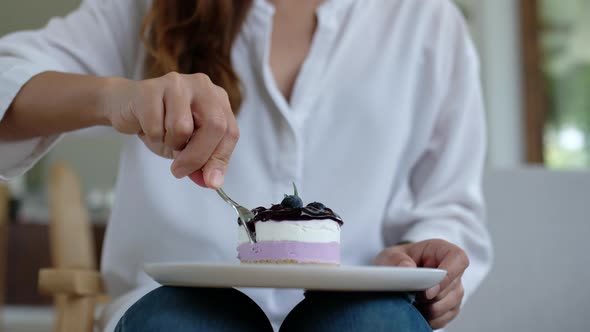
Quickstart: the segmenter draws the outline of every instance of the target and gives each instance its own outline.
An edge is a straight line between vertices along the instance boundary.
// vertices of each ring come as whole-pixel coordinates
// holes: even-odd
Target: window
[[[545,161],[548,166],[554,168],[578,168],[590,166],[590,1],[586,0],[542,0],[540,9],[541,23],[541,43],[543,54],[543,71],[547,84],[547,97],[548,101],[547,116],[544,134],[544,143]]]
[[[525,89],[527,96],[527,146],[529,161],[543,161],[547,167],[557,169],[577,169],[590,167],[590,0],[522,0],[523,40],[525,59]]]

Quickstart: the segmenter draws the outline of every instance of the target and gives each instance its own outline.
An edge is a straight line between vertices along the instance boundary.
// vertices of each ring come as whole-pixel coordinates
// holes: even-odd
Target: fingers
[[[122,132],[128,132],[138,126],[142,128],[134,130],[145,143],[151,151],[162,156],[175,159],[171,166],[171,171],[175,177],[180,178],[190,175],[193,182],[206,187],[217,188],[222,185],[228,163],[239,138],[239,130],[229,102],[229,98],[225,90],[211,82],[208,76],[203,74],[183,75],[176,73],[170,73],[162,77],[142,81],[127,92],[121,107],[122,111],[116,114],[114,125]]]
[[[163,104],[159,98],[143,105],[142,115],[138,118],[141,126],[141,132],[138,134],[146,139],[150,142],[155,143],[160,143],[164,141],[164,127],[163,123],[164,119],[164,113]]]
[[[438,329],[443,327],[456,317],[459,312],[464,295],[464,290],[461,280],[462,275],[469,265],[468,257],[462,249],[444,240],[435,239],[391,247],[384,250],[375,258],[375,265],[410,266],[415,266],[435,268],[439,268],[447,271],[445,278],[437,285],[418,295],[417,300],[418,306],[433,329]]]
[[[431,304],[424,304],[421,310],[424,316],[428,320],[434,320],[441,317],[456,307],[456,302],[452,299],[446,298],[442,300]]]
[[[232,153],[239,137],[238,127],[232,112],[227,93],[221,88],[212,84],[208,77],[204,75],[191,75],[190,79],[193,87],[191,105],[194,129],[191,139],[183,150],[178,155],[172,166],[172,172],[178,179],[202,169],[202,180],[206,187],[219,188],[223,183],[226,170]],[[199,184],[201,179],[199,172],[192,179]]]
[[[441,288],[440,284],[439,284],[427,289],[424,293],[424,297],[429,300],[431,300],[437,297],[441,290]]]
[[[429,322],[433,328],[441,328],[448,324],[451,320],[455,318],[459,311],[464,295],[464,290],[462,284],[460,283],[454,283],[449,292],[443,297],[438,297],[433,301],[422,302],[422,299],[418,299],[418,307],[424,316]],[[436,325],[436,327],[432,325]]]
[[[464,251],[455,245],[443,240],[427,240],[415,244],[408,248],[408,254],[421,266],[426,267],[443,269],[447,271],[446,275],[438,285],[426,291],[426,296],[430,298],[434,298],[441,292],[445,291],[454,280],[461,278],[464,272],[469,265],[469,260]]]
[[[202,187],[207,187],[207,186],[204,179],[203,172],[202,170],[197,170],[189,175],[189,178],[198,185]]]
[[[184,177],[202,168],[206,163],[215,150],[217,146],[225,135],[226,125],[224,117],[207,115],[194,120],[198,127],[188,144],[179,154],[171,166],[173,174],[178,178]]]
[[[428,320],[429,324],[433,330],[435,330],[443,328],[450,322],[454,319],[456,318],[460,311],[461,310],[457,307],[447,312],[443,315],[437,318],[432,320]]]
[[[145,136],[141,134],[140,133],[139,137],[144,143],[152,152],[165,158],[171,159],[175,158],[174,157],[175,152],[171,149],[167,147],[164,143],[157,143],[152,142]]]
[[[384,250],[379,254],[375,260],[375,265],[386,266],[411,267],[416,267],[416,264],[412,258],[402,251],[397,249],[396,247],[392,247]]]
[[[418,294],[417,297],[418,301],[425,302],[431,302],[438,301],[445,297],[459,284],[461,284],[461,278],[457,278],[445,289],[441,290],[439,284],[423,292]]]
[[[430,299],[434,301],[439,301],[444,298],[448,296],[451,292],[458,288],[462,289],[461,290],[461,296],[463,293],[463,288],[461,279],[460,277],[456,279],[447,287],[448,288],[442,289],[437,293],[435,297],[431,297]]]
[[[206,164],[203,169],[203,178],[208,187],[218,188],[222,186],[225,173],[231,156],[239,138],[239,130],[230,106],[229,102],[225,105],[224,112],[228,121],[226,133]],[[226,93],[222,88],[219,91],[221,100],[229,100]]]
[[[450,250],[443,256],[438,267],[439,268],[447,271],[445,278],[441,281],[440,286],[441,291],[445,290],[455,279],[461,278],[464,272],[469,265],[469,260],[467,256],[464,251],[457,247]]]
[[[417,297],[417,301],[421,307],[425,309],[423,312],[426,317],[430,319],[434,319],[441,316],[446,312],[457,306],[461,304],[464,294],[464,289],[461,283],[457,283],[444,297],[437,297],[433,300],[429,300],[422,298],[419,296]]]
[[[171,73],[164,76],[169,82],[164,96],[165,114],[165,120],[164,124],[165,130],[164,142],[168,148],[174,151],[179,151],[183,149],[191,137],[194,129],[194,123],[191,111],[190,96],[187,92],[188,90],[184,85],[183,79],[181,75],[176,73]]]

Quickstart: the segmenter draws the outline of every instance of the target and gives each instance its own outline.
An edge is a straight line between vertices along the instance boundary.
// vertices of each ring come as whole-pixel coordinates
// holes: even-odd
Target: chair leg
[[[92,332],[95,318],[95,309],[96,299],[93,297],[84,297],[59,295],[56,298],[56,308],[58,308],[57,319],[55,323],[54,332],[68,332],[73,331]]]

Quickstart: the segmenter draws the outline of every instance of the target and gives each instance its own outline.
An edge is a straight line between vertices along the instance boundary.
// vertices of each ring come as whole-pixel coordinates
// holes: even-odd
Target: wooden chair
[[[0,310],[3,305],[5,300],[6,280],[6,272],[7,250],[7,238],[9,217],[10,201],[10,194],[8,188],[0,183]],[[0,320],[0,326],[1,324],[1,318]]]
[[[39,289],[42,294],[54,295],[54,303],[56,311],[55,332],[70,332],[75,331],[84,332],[93,330],[95,315],[95,310],[97,303],[104,302],[102,278],[98,269],[95,252],[90,218],[84,202],[79,178],[67,163],[59,162],[51,166],[48,185],[50,218],[50,248],[53,267],[41,269],[39,273]]]

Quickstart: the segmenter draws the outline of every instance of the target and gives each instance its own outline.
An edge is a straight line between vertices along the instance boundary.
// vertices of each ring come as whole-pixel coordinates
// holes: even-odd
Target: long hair
[[[199,73],[207,74],[213,82],[226,90],[234,113],[238,112],[242,99],[242,93],[239,78],[233,68],[231,61],[231,51],[233,43],[239,33],[242,24],[251,6],[251,0],[153,0],[152,6],[144,20],[141,31],[143,40],[147,53],[145,72],[147,78],[158,77],[173,71],[186,74]]]

